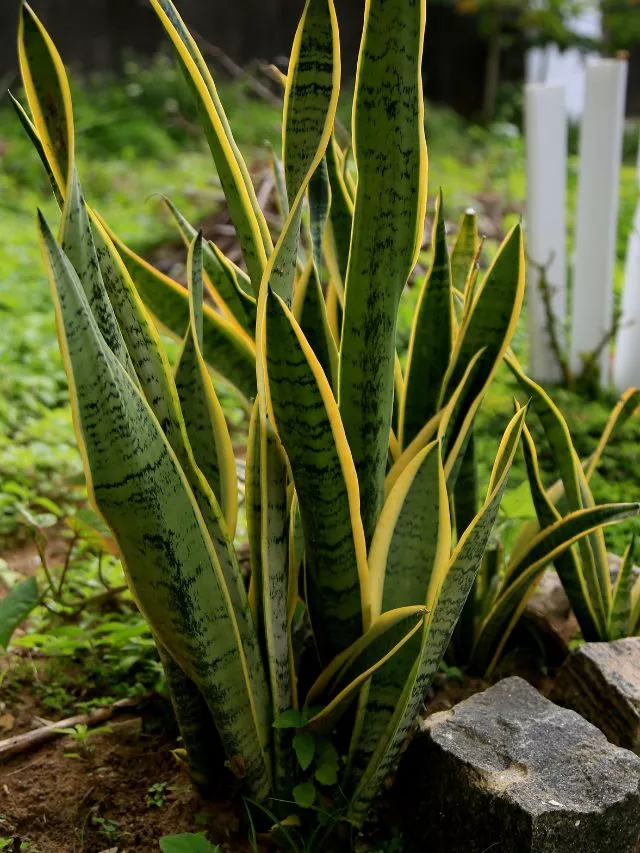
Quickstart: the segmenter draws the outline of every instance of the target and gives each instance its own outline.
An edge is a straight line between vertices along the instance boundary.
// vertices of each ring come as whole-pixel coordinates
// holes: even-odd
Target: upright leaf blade
[[[588,590],[580,561],[573,548],[555,556],[554,564],[582,630],[584,639],[595,640],[600,639],[600,630],[597,617],[589,597]],[[525,425],[523,447],[530,489],[540,528],[545,529],[554,524],[562,517],[551,501],[541,482],[536,450],[531,434]],[[504,582],[508,583],[513,571],[512,566],[517,564],[521,557],[522,551],[514,547],[510,561],[504,572]]]
[[[254,298],[245,293],[239,285],[234,271],[227,260],[226,266],[219,258],[212,245],[203,242],[205,281],[215,301],[227,318],[233,318],[252,337],[255,330],[256,303]],[[164,202],[175,222],[181,236],[187,248],[196,236],[198,232],[186,219],[171,201],[165,197]]]
[[[471,276],[479,246],[477,219],[475,212],[470,208],[464,212],[461,218],[455,243],[451,255],[452,284],[455,289],[463,295],[467,294],[467,285]]]
[[[409,463],[387,498],[372,541],[369,558],[373,616],[417,604],[422,604],[428,612],[433,605],[433,591],[438,585],[449,560],[451,545],[451,524],[444,472],[438,442],[428,446]],[[383,735],[421,651],[422,635],[417,634],[381,668],[361,692],[350,745],[349,768],[351,784],[366,767],[379,740]]]
[[[186,77],[195,95],[205,134],[212,153],[251,280],[256,293],[272,246],[266,222],[260,209],[247,167],[236,144],[210,72],[197,46],[171,0],[149,0],[173,44]]]
[[[359,510],[360,499],[357,481],[339,413],[327,379],[292,314],[280,298],[271,293],[267,302],[267,344],[266,351],[270,400],[275,424],[291,465],[304,531],[310,614],[322,660],[326,662],[358,639],[368,619],[368,603],[366,550]]]
[[[634,580],[635,534],[625,550],[614,589],[613,600],[609,620],[608,639],[614,640],[629,636],[631,631],[632,599],[632,591]]]
[[[342,154],[334,135],[328,147],[326,156],[331,191],[330,224],[329,242],[336,261],[336,269],[331,271],[335,278],[340,280],[335,284],[343,295],[348,264],[353,216],[353,201],[345,183],[340,160]]]
[[[62,209],[63,203],[63,196],[59,187],[47,154],[41,141],[36,129],[27,113],[18,100],[8,90],[8,94],[20,122],[22,126],[36,150],[44,168],[58,206]]]
[[[248,665],[248,652],[256,646],[255,636],[241,632],[215,549],[210,541],[203,518],[177,458],[147,403],[102,338],[75,272],[41,218],[41,236],[55,302],[60,341],[70,382],[73,408],[91,497],[117,538],[133,594],[154,631],[160,635],[169,652],[205,697],[229,755],[242,755],[249,784],[259,797],[267,794],[270,784],[266,748],[268,704],[266,689],[261,685],[261,668]]]
[[[341,350],[339,403],[360,485],[365,536],[370,542],[382,504],[392,412],[396,321],[399,298],[414,264],[421,244],[426,203],[427,157],[424,132],[421,66],[426,9],[425,0],[367,0],[359,59],[353,115],[354,146],[358,177],[346,287]]]
[[[156,269],[125,245],[108,227],[101,218],[101,224],[117,248],[132,280],[146,307],[162,328],[175,338],[183,339],[189,323],[189,299],[186,289]],[[205,305],[203,309],[203,357],[213,371],[231,383],[249,401],[256,396],[256,368],[254,344],[246,333]]]
[[[529,549],[511,569],[509,581],[480,626],[472,658],[472,666],[478,666],[480,662],[489,660],[497,645],[509,632],[504,630],[513,624],[513,615],[544,568],[576,542],[604,526],[637,514],[640,504],[613,504],[584,508],[571,513],[539,533],[533,540]]]
[[[74,161],[74,132],[70,90],[65,70],[58,51],[43,25],[27,3],[23,2],[20,7],[18,45],[18,53],[22,80],[37,134],[60,192],[64,192]]]
[[[493,470],[502,472],[495,480],[474,522],[461,537],[449,561],[432,578],[427,606],[429,611],[423,631],[419,656],[399,693],[393,678],[390,684],[381,684],[382,703],[377,712],[386,715],[388,721],[381,736],[374,741],[363,736],[353,760],[356,766],[365,768],[354,781],[349,811],[350,818],[357,823],[362,821],[373,798],[397,761],[399,753],[414,723],[419,706],[424,700],[425,692],[444,654],[468,594],[471,589],[500,505],[510,469],[519,442],[525,411],[521,409],[511,421],[502,440]],[[366,725],[361,729],[368,734]]]
[[[563,484],[570,511],[575,512],[595,505],[585,474],[572,441],[566,421],[545,390],[526,375],[514,358],[508,357],[506,362],[522,389],[531,399],[531,406],[538,418],[543,429],[557,469]],[[596,528],[589,536],[580,539],[579,546],[582,562],[582,569],[602,637],[606,636],[606,628],[612,595],[609,571],[603,532]]]
[[[295,689],[290,641],[290,620],[292,588],[289,574],[292,570],[289,564],[289,529],[286,468],[280,443],[268,421],[263,418],[259,420],[260,484],[260,557],[262,588],[262,610],[268,671],[271,689],[273,718],[276,722],[281,713],[295,704]],[[288,746],[283,740],[280,730],[276,729],[274,734],[275,756],[274,767],[276,782],[281,792],[291,773],[291,758]]]
[[[202,310],[203,282],[202,234],[198,234],[190,245],[187,264],[190,298],[190,322],[176,368],[175,376],[176,386],[188,436],[196,463],[210,486],[222,510],[231,540],[235,533],[238,508],[237,480],[234,453],[224,414],[211,380],[202,354],[203,324]]]
[[[292,302],[303,200],[313,176],[320,167],[329,141],[336,111],[339,88],[340,62],[338,30],[333,0],[307,0],[294,39],[285,93],[283,121],[283,162],[289,206],[289,212],[265,275],[270,287],[290,306]]]
[[[473,304],[459,333],[447,375],[443,383],[442,404],[450,398],[459,384],[469,364],[479,351],[484,350],[479,365],[466,395],[466,402],[461,408],[456,421],[461,425],[475,401],[481,398],[510,344],[520,312],[524,295],[525,279],[524,250],[521,225],[516,225],[505,238],[492,265],[473,300]],[[457,427],[451,437],[454,441],[457,433]]]
[[[401,409],[401,419],[399,440],[402,447],[408,445],[432,416],[436,415],[443,380],[451,358],[453,331],[453,314],[451,269],[447,247],[442,192],[437,201],[432,241],[433,257],[431,267],[423,283],[415,312],[408,352],[404,394]]]
[[[137,378],[121,331],[117,321],[104,284],[87,211],[75,166],[72,166],[66,199],[64,206],[60,231],[62,248],[75,269],[101,333],[112,352],[136,382]]]

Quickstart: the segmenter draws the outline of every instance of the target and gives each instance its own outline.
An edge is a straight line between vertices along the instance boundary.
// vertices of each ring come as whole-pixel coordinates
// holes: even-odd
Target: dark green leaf
[[[296,803],[303,808],[310,808],[314,803],[316,795],[316,788],[312,782],[306,782],[296,786],[293,790],[293,795]]]
[[[330,786],[337,784],[337,767],[327,763],[328,764],[322,763],[317,769],[315,773],[315,778],[320,784]]]
[[[288,709],[281,714],[273,723],[273,728],[298,728],[304,726],[307,721],[306,716],[303,712],[296,709]]]
[[[219,853],[220,849],[218,845],[213,845],[208,841],[203,833],[182,833],[178,835],[166,836],[159,841],[160,850],[164,853]]]
[[[305,732],[294,735],[293,742],[293,747],[300,765],[304,771],[308,768],[313,760],[315,752],[315,739],[310,733]]]
[[[17,584],[0,603],[0,647],[7,648],[13,632],[38,604],[39,597],[36,579],[31,577]]]

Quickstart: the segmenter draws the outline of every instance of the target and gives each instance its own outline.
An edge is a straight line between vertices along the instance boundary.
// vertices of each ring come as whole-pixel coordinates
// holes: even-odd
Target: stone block
[[[521,678],[511,677],[457,705],[453,709],[432,715],[421,723],[420,730],[403,759],[394,788],[394,799],[402,815],[406,853],[607,853],[636,853],[640,834],[640,759],[632,753],[609,743],[602,732],[574,712],[552,704]]]
[[[631,637],[608,643],[602,642],[585,643],[574,650],[565,662],[556,679],[552,696],[553,700],[576,711],[604,732],[611,742],[640,754],[640,637]]]

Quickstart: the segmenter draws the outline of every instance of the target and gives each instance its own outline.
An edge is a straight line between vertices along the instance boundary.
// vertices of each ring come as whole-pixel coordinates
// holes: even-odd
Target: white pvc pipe
[[[576,239],[574,272],[571,350],[571,367],[577,373],[582,367],[581,354],[592,352],[611,328],[613,299],[613,274],[615,259],[615,245],[627,71],[627,61],[615,59],[598,59],[587,66],[585,107],[581,124],[579,182],[576,216]],[[605,347],[598,364],[601,384],[606,384],[609,377],[609,348]]]
[[[559,366],[550,346],[547,320],[539,287],[540,265],[546,266],[546,276],[551,296],[551,306],[560,343],[564,345],[564,328],[566,309],[566,207],[567,129],[566,92],[563,85],[530,84],[525,87],[525,127],[527,186],[526,224],[527,228],[527,253],[530,259],[527,295],[529,343],[529,372],[534,380],[554,382],[561,378]]]
[[[617,336],[614,365],[614,386],[621,392],[632,386],[640,386],[640,202],[637,203],[632,229],[628,239],[625,263],[621,326]],[[640,184],[640,145],[638,151],[638,179]]]

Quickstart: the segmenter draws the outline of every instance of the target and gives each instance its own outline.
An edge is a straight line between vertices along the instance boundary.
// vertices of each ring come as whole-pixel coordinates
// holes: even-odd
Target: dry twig
[[[63,728],[72,728],[78,725],[85,725],[89,727],[94,727],[106,722],[117,715],[127,713],[135,713],[141,704],[140,700],[128,699],[122,699],[107,707],[97,709],[91,713],[72,716],[61,721],[49,723],[31,731],[0,740],[0,763],[31,749],[38,747],[65,734],[59,730]]]

